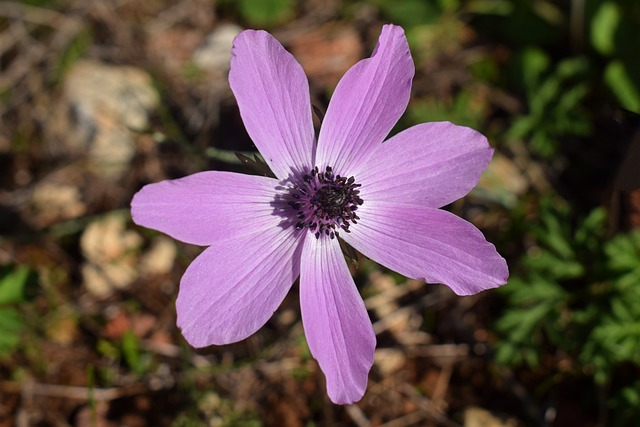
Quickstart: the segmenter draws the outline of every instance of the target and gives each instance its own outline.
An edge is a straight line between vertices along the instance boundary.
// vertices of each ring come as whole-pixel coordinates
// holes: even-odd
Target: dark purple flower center
[[[310,173],[303,176],[301,181],[290,187],[288,204],[295,216],[296,228],[300,230],[307,228],[318,238],[324,234],[333,239],[339,235],[339,229],[349,233],[350,224],[356,224],[359,218],[356,213],[358,206],[362,205],[364,201],[360,198],[358,189],[361,185],[356,183],[353,176],[348,178],[333,174],[333,169],[329,166],[321,173],[317,166]]]

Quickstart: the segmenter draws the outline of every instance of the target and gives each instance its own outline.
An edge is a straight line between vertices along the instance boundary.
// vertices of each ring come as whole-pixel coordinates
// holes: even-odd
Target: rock
[[[224,75],[229,72],[231,56],[231,50],[234,38],[244,29],[236,24],[225,24],[220,25],[206,37],[205,41],[196,49],[192,57],[192,62],[197,66],[203,70],[214,73]]]
[[[150,276],[169,273],[173,267],[177,253],[177,249],[173,240],[166,237],[157,237],[153,242],[150,248],[142,257],[140,264],[140,270],[143,275]]]
[[[87,207],[83,200],[81,192],[77,185],[69,183],[50,181],[43,181],[34,187],[31,197],[31,206],[34,219],[33,222],[36,227],[45,227],[60,221],[66,220],[79,217],[86,213]]]
[[[88,225],[81,237],[80,244],[82,253],[86,260],[81,270],[84,284],[89,292],[96,297],[105,298],[111,295],[115,290],[128,288],[138,277],[137,265],[138,261],[138,252],[142,245],[142,237],[134,231],[126,229],[126,217],[120,213],[111,213]]]
[[[464,423],[464,427],[516,427],[520,424],[514,419],[506,419],[497,416],[482,408],[476,407],[470,407],[465,410],[463,415]]]
[[[159,97],[152,84],[152,79],[145,71],[129,66],[115,66],[89,60],[83,60],[76,63],[66,76],[64,84],[64,99],[71,116],[71,124],[70,137],[65,140],[68,149],[77,154],[85,154],[96,171],[115,179],[120,178],[128,169],[135,152],[135,133],[148,127],[149,116],[159,103]]]
[[[87,226],[80,239],[80,248],[85,261],[81,269],[84,285],[90,294],[99,298],[104,298],[108,297],[118,290],[126,289],[137,280],[169,273],[173,267],[177,253],[176,244],[170,239],[161,235],[155,238],[148,249],[143,250],[143,238],[139,233],[126,227],[129,220],[128,213],[122,212],[111,212],[92,222]]]

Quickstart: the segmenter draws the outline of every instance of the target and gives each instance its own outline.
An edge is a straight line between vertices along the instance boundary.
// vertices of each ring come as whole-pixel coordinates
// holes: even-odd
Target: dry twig
[[[9,381],[0,381],[0,391],[7,393],[20,394],[25,397],[53,397],[64,398],[87,401],[93,400],[100,401],[109,401],[128,396],[141,394],[149,392],[151,389],[147,384],[135,384],[121,387],[105,388],[97,388],[50,384],[34,383],[30,382],[20,383]]]

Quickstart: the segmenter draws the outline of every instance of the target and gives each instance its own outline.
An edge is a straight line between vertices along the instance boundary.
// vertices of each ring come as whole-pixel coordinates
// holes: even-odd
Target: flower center
[[[339,236],[339,230],[349,233],[350,224],[356,224],[359,218],[356,213],[358,206],[362,205],[364,201],[360,198],[358,189],[361,185],[356,183],[353,176],[348,178],[333,174],[333,169],[329,166],[321,173],[316,165],[310,174],[304,175],[302,181],[289,188],[288,206],[295,212],[296,228],[300,230],[307,228],[318,238],[323,234],[328,236],[332,239]]]

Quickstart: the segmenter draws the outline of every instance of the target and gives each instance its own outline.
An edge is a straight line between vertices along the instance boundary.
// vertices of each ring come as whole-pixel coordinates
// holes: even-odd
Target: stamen
[[[326,166],[322,171],[316,166],[308,173],[303,175],[300,182],[292,184],[289,188],[289,195],[292,199],[286,202],[292,210],[291,214],[295,219],[296,229],[300,230],[307,228],[319,239],[323,234],[332,239],[339,237],[339,230],[350,233],[349,226],[356,223],[360,218],[354,213],[364,202],[360,196],[360,189],[361,185],[356,183],[355,177],[346,177],[335,175],[331,166]]]

